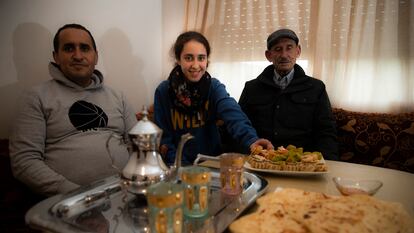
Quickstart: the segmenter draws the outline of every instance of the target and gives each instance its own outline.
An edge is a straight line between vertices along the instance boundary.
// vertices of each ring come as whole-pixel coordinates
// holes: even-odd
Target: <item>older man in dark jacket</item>
[[[288,29],[280,29],[271,34],[267,40],[267,51],[265,52],[266,58],[274,65],[269,65],[256,79],[246,82],[245,87],[240,98],[239,103],[244,111],[248,116],[257,132],[260,137],[269,139],[275,147],[280,146],[294,145],[298,147],[303,147],[305,151],[321,151],[325,159],[338,160],[338,150],[336,138],[336,127],[331,110],[330,102],[323,82],[319,80],[306,75],[304,71],[296,62],[301,52],[298,37],[294,32]]]

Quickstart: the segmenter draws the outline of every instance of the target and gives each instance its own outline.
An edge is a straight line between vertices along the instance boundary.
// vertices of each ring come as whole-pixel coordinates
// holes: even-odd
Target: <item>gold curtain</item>
[[[226,84],[231,95],[238,99],[246,81],[255,78],[268,63],[264,57],[267,35],[279,28],[290,28],[299,35],[302,52],[299,63],[308,74],[325,82],[333,106],[352,110],[378,112],[395,112],[414,111],[414,45],[413,41],[414,27],[414,0],[243,0],[188,0],[184,3],[186,8],[185,29],[201,31],[210,40],[212,51],[210,73],[217,73],[221,81]]]

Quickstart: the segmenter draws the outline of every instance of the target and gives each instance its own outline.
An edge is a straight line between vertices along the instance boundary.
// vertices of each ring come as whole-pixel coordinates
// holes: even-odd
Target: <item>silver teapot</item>
[[[182,152],[184,144],[194,137],[189,133],[182,135],[181,140],[177,148],[175,162],[170,168],[165,164],[158,150],[159,150],[160,142],[162,134],[162,130],[155,124],[148,119],[148,112],[145,106],[142,112],[142,120],[138,121],[136,125],[128,133],[129,142],[127,143],[130,154],[129,160],[124,168],[122,169],[121,176],[128,191],[138,194],[146,194],[147,187],[152,184],[162,181],[168,181],[175,180],[178,174],[178,170],[181,166]],[[112,160],[112,156],[108,146],[113,134],[106,142],[108,152]]]

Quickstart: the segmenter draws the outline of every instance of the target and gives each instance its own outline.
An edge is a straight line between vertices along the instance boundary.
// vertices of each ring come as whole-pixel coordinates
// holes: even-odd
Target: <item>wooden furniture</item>
[[[334,195],[340,195],[333,182],[332,177],[338,176],[350,178],[367,179],[377,179],[383,181],[383,186],[375,195],[376,198],[388,201],[401,203],[410,215],[414,216],[414,184],[414,174],[406,172],[390,169],[344,162],[332,161],[326,161],[328,168],[328,173],[316,175],[308,175],[304,176],[299,174],[291,175],[281,175],[265,172],[255,173],[268,181],[267,192],[272,192],[278,189],[287,187],[319,192]],[[62,198],[61,194],[40,202],[26,213],[26,221],[29,225],[33,224],[37,228],[45,228],[40,230],[51,230],[50,226],[53,225],[55,230],[60,229],[64,232],[77,232],[76,229],[70,229],[57,226],[56,218],[46,214],[54,204]],[[204,166],[213,167],[218,167],[217,161],[208,161],[201,164]],[[253,203],[253,208],[246,210],[251,211],[255,209]],[[110,204],[106,208],[113,208]],[[123,226],[119,226],[121,230]]]
[[[400,171],[393,169],[379,167],[345,162],[326,160],[328,168],[328,172],[321,175],[310,175],[302,176],[297,174],[295,175],[280,175],[272,173],[262,172],[256,172],[254,173],[266,179],[270,183],[266,192],[272,192],[282,188],[295,188],[309,191],[325,193],[331,195],[341,195],[335,186],[332,178],[337,176],[345,178],[358,179],[374,179],[382,181],[383,185],[379,191],[373,196],[382,200],[401,203],[410,214],[414,217],[414,174],[408,172]],[[219,167],[218,163],[213,161],[206,161],[200,165],[211,167]]]
[[[383,182],[383,186],[375,195],[375,197],[385,201],[398,202],[402,204],[410,214],[414,217],[414,174],[397,170],[378,167],[351,163],[326,160],[329,169],[327,174],[315,176],[306,176],[302,177],[296,176],[281,176],[268,173],[257,173],[269,181],[269,187],[268,192],[274,191],[277,188],[282,188],[286,187],[302,189],[309,191],[321,192],[333,195],[341,195],[339,191],[336,188],[332,178],[336,176],[359,179],[376,179]]]

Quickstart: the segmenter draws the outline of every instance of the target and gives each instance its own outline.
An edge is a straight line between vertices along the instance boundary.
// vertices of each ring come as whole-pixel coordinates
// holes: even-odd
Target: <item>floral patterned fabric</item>
[[[354,112],[334,107],[333,112],[337,124],[339,148],[340,160],[350,162],[377,166],[401,170],[414,173],[414,112],[408,113],[390,114]]]

